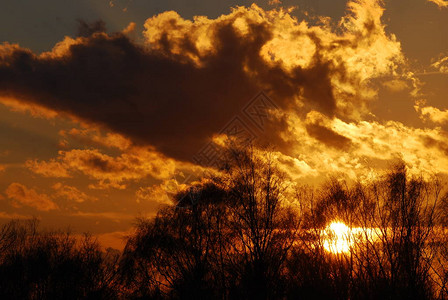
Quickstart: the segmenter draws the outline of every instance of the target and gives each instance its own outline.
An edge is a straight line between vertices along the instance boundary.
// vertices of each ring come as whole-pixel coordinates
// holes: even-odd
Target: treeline
[[[0,299],[444,299],[448,298],[448,246],[445,228],[448,222],[448,197],[441,182],[435,177],[429,180],[408,175],[403,164],[394,165],[387,174],[367,183],[348,184],[336,178],[318,189],[291,186],[276,166],[273,154],[260,155],[253,150],[230,152],[219,176],[210,176],[187,190],[176,195],[172,206],[161,209],[153,219],[138,219],[134,232],[129,238],[123,252],[101,251],[97,242],[87,234],[81,241],[66,233],[39,231],[35,221],[25,222],[13,221],[2,227],[0,234]],[[337,238],[324,228],[333,221],[343,222],[351,229],[344,238],[347,248],[342,251],[328,251],[328,243]]]

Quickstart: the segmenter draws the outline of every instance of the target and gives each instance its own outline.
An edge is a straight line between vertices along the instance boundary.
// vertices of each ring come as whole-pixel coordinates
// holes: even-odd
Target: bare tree
[[[130,239],[125,249],[123,270],[128,269],[137,273],[127,272],[126,277],[136,294],[143,295],[180,298],[236,298],[245,299],[278,298],[284,294],[283,269],[297,229],[297,214],[282,203],[283,179],[275,167],[272,157],[256,153],[253,149],[229,151],[220,176],[209,178],[202,185],[179,194],[181,205],[169,207],[159,212],[155,218],[150,220],[140,220],[137,225],[137,231]]]
[[[113,281],[114,262],[108,263],[108,256],[101,251],[97,242],[87,235],[78,243],[77,239],[68,232],[43,231],[39,229],[37,219],[28,221],[12,221],[1,228],[1,236],[0,245],[3,250],[0,255],[0,298],[6,299],[114,299],[117,294]],[[119,260],[116,256],[114,261]]]

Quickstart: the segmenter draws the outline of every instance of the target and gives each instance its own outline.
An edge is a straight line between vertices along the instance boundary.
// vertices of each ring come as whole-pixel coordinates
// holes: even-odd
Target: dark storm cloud
[[[66,40],[57,45],[53,51],[38,56],[25,49],[9,45],[0,48],[0,95],[18,98],[25,102],[38,104],[106,127],[131,138],[134,142],[152,145],[169,156],[189,161],[197,151],[247,104],[250,99],[261,90],[266,91],[283,111],[297,111],[298,99],[306,104],[302,113],[315,109],[331,117],[343,112],[337,108],[333,76],[348,84],[353,81],[344,64],[332,59],[331,54],[335,46],[322,46],[334,34],[322,32],[318,40],[315,31],[309,34],[316,50],[309,55],[306,67],[298,65],[287,68],[273,56],[271,62],[261,55],[263,47],[274,38],[277,24],[255,16],[261,9],[256,7],[251,9],[240,9],[225,17],[198,25],[207,28],[207,42],[213,46],[205,52],[198,45],[199,38],[185,25],[186,21],[172,13],[155,17],[150,21],[162,27],[146,33],[154,38],[146,45],[138,45],[122,34],[109,35],[97,32],[104,30],[104,23],[87,24],[80,21],[80,38]],[[311,127],[308,132],[321,139],[327,133],[331,145],[345,147],[347,141],[321,128]],[[279,134],[287,128],[283,121],[278,121],[275,133],[270,129],[267,139],[274,143],[280,140]],[[244,35],[235,23],[241,18],[245,21]],[[348,40],[344,42],[350,51],[357,47],[358,36],[354,45]]]
[[[82,43],[70,46],[69,55],[59,58],[51,58],[41,59],[24,49],[16,49],[7,57],[3,59],[0,71],[0,88],[2,95],[13,96],[80,117],[80,118],[107,126],[113,130],[131,137],[137,141],[151,144],[169,155],[189,160],[207,139],[230,119],[242,102],[251,98],[258,89],[242,71],[237,58],[238,50],[222,49],[223,55],[210,59],[205,68],[199,68],[188,62],[180,62],[156,53],[149,53],[129,41],[125,36],[117,35],[110,37],[103,35],[95,35]]]
[[[323,143],[328,146],[335,148],[344,150],[348,150],[352,144],[350,139],[335,132],[329,128],[318,124],[307,124],[306,127],[307,133],[312,137]]]
[[[219,28],[216,40],[217,54],[205,59],[204,67],[198,67],[190,62],[180,62],[175,58],[145,51],[131,42],[123,35],[106,36],[96,35],[81,44],[71,46],[67,57],[41,59],[24,49],[17,49],[3,61],[0,71],[0,88],[3,95],[13,95],[27,101],[32,101],[59,111],[67,112],[93,122],[102,124],[116,131],[132,137],[138,141],[150,143],[169,155],[183,159],[188,159],[215,133],[249,100],[261,89],[269,87],[279,100],[287,101],[287,97],[292,97],[313,73],[315,68],[306,71],[297,69],[292,76],[287,76],[280,67],[267,67],[257,55],[260,47],[270,36],[264,27],[254,27],[254,40],[240,41],[230,25]],[[252,78],[241,68],[246,61],[254,69],[259,70],[258,78]],[[321,105],[331,112],[334,100],[330,97]],[[325,79],[329,72],[320,66],[315,66]],[[319,92],[307,91],[315,87],[304,89],[310,94]],[[170,43],[161,40],[168,48]]]

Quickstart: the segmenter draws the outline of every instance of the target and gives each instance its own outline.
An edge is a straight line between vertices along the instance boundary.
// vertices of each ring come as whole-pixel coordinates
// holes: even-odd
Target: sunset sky
[[[349,180],[367,180],[400,159],[407,163],[411,174],[448,174],[448,0],[354,0],[236,1],[126,0],[30,1],[4,0],[0,10],[0,140],[0,222],[35,216],[46,226],[96,233],[105,244],[120,248],[119,238],[129,230],[137,216],[152,216],[160,206],[171,202],[169,197],[213,166],[215,150],[226,145],[226,139],[248,138],[258,145],[267,145],[274,150],[280,167],[294,184],[320,184],[333,175],[343,174]]]

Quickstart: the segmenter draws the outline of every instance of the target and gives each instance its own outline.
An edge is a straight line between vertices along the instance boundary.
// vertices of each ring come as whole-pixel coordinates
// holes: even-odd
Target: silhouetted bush
[[[113,299],[116,295],[112,283],[114,279],[116,257],[109,256],[101,251],[97,242],[86,234],[79,242],[68,233],[60,232],[47,232],[39,230],[37,220],[21,221],[16,220],[4,225],[0,231],[0,247],[2,251],[0,255],[0,299]]]

